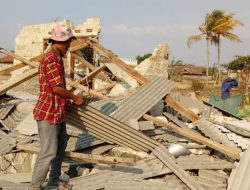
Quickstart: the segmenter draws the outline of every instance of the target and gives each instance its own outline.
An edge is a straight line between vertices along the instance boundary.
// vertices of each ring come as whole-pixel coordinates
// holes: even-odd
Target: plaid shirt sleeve
[[[63,80],[62,76],[63,77],[61,73],[60,74],[61,67],[60,69],[61,65],[60,64],[54,61],[52,62],[50,62],[46,64],[46,68],[45,66],[47,76],[46,76],[50,85],[52,88],[56,86],[62,85],[63,84]]]

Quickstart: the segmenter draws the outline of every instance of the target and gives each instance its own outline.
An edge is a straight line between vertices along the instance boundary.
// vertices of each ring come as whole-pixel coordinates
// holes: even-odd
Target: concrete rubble
[[[49,36],[50,29],[56,24],[63,23],[73,27],[78,40],[70,45],[69,57],[78,51],[74,59],[66,61],[68,76],[68,88],[75,89],[74,92],[84,96],[86,100],[86,105],[77,107],[72,105],[69,109],[67,120],[68,145],[66,151],[66,155],[62,168],[63,174],[69,176],[74,189],[98,190],[102,189],[109,190],[129,190],[142,189],[149,190],[160,189],[187,190],[242,189],[242,187],[249,187],[249,180],[245,177],[238,181],[237,174],[242,176],[248,172],[249,164],[250,122],[238,118],[225,116],[221,111],[198,100],[194,94],[182,95],[176,88],[176,83],[168,79],[168,61],[169,48],[166,42],[157,46],[151,56],[134,68],[130,67],[111,51],[102,46],[98,41],[101,28],[99,18],[89,18],[87,22],[74,27],[72,21],[67,20],[60,22],[29,26],[24,26],[16,39],[16,49],[15,54],[23,58],[14,57],[16,63],[6,70],[0,70],[0,75],[11,71],[12,78],[8,78],[0,87],[0,189],[25,189],[31,181],[32,170],[40,144],[36,123],[32,116],[32,112],[38,96],[38,87],[36,65],[39,60],[39,56],[45,48],[45,38]],[[83,77],[75,72],[79,65],[89,71],[82,73]],[[93,82],[92,86],[85,81]],[[96,59],[101,55],[102,59]],[[29,60],[34,63],[32,66]],[[32,52],[27,50],[32,48]]]

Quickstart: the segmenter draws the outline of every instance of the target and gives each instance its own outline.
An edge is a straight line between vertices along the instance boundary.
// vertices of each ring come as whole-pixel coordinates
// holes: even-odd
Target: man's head
[[[54,27],[51,32],[51,38],[48,40],[53,44],[53,48],[54,47],[64,55],[65,55],[69,47],[72,40],[73,39],[75,38],[72,32],[72,30],[71,28],[64,25],[58,25]]]

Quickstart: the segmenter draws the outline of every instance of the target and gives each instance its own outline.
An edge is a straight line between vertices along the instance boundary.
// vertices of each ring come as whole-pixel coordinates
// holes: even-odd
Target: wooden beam
[[[38,68],[34,68],[34,69],[28,71],[24,73],[16,78],[12,80],[10,80],[3,85],[0,86],[0,94],[2,94],[6,92],[10,89],[33,77],[37,75],[38,73]],[[81,90],[90,94],[98,97],[102,99],[108,99],[108,97],[100,93],[90,89],[80,84],[79,83],[69,79],[66,79],[69,86],[80,89]],[[28,60],[24,58],[20,57],[17,57],[18,60],[22,60],[24,64],[30,65],[33,67],[37,67],[39,66],[32,63]]]
[[[27,65],[23,63],[18,63],[20,64],[13,65],[7,68],[0,71],[0,75],[3,75],[1,76],[5,75],[9,75],[11,71],[12,72],[13,71],[24,67],[27,66]]]
[[[75,41],[73,41],[70,45],[70,46],[68,50],[70,51],[68,52],[74,52],[82,49],[88,46],[88,44],[87,44],[85,39],[79,39]]]
[[[105,65],[101,65],[101,66],[92,71],[89,75],[84,77],[85,78],[80,79],[80,84],[84,85],[87,84],[87,81],[91,80],[97,76],[95,75],[97,75],[107,67]]]
[[[20,84],[37,75],[38,74],[38,70],[39,69],[36,68],[32,69],[18,76],[11,80],[9,80],[2,85],[0,85],[0,94],[4,94],[5,93],[10,89]]]
[[[74,75],[75,65],[75,58],[71,55],[73,54],[70,54],[69,63],[70,61],[69,70],[69,77],[72,79],[74,79]]]
[[[135,165],[135,160],[132,158],[125,158],[117,157],[105,156],[88,154],[73,152],[65,151],[65,156],[70,159],[75,160],[81,161],[89,163],[97,163],[106,164],[121,165],[130,166]],[[22,150],[26,152],[34,153],[37,154],[40,150],[41,149],[37,147],[32,145],[26,144],[28,145],[17,145],[17,149]]]
[[[200,118],[197,115],[190,110],[189,110],[181,105],[180,103],[174,100],[169,96],[168,95],[165,99],[165,103],[168,103],[166,104],[172,107],[177,111],[188,118],[189,120],[193,122],[198,120]]]
[[[87,88],[87,87],[80,84],[79,83],[79,82],[68,79],[66,79],[66,83],[71,87],[77,89],[79,89],[87,93],[97,97],[101,99],[108,99],[108,97],[99,92],[97,92],[94,90]]]
[[[223,153],[231,158],[239,160],[240,158],[240,154],[239,150],[233,147],[229,147],[221,144],[217,142],[211,140],[198,134],[190,129],[182,128],[181,128],[176,125],[172,123],[169,123],[160,119],[154,117],[146,114],[142,117],[145,119],[154,123],[159,126],[167,128],[177,133],[194,141],[205,145],[218,151]]]
[[[88,39],[87,43],[97,50],[103,52],[106,56],[110,58],[110,60],[123,70],[129,75],[134,78],[137,82],[143,85],[144,84],[148,82],[148,80],[138,72],[126,64],[116,56],[110,51],[103,47],[99,44],[92,42],[89,40]]]
[[[10,56],[22,62],[26,62],[29,66],[30,65],[34,67],[37,67],[38,65],[39,64],[32,61],[26,59],[20,56],[19,56],[12,52],[4,49],[2,48],[0,48],[0,52]]]
[[[84,66],[88,68],[92,71],[94,71],[96,69],[92,64],[87,61],[82,57],[78,55],[75,53],[71,53],[73,57],[80,61]],[[105,80],[106,80],[106,77],[104,73],[102,72],[100,72],[99,75],[100,79]]]
[[[80,56],[75,53],[71,53],[72,56],[81,62],[84,66],[88,68],[92,71],[95,70],[95,67],[81,56]]]
[[[24,67],[28,65],[22,62],[20,63],[7,68],[0,71],[0,75],[7,75],[11,72]],[[40,61],[42,57],[42,55],[40,55],[35,57],[31,59],[29,60],[31,61]]]

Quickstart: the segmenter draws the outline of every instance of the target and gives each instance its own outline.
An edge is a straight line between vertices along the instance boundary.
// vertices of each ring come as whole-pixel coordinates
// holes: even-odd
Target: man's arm
[[[74,101],[72,102],[77,105],[80,105],[84,103],[84,99],[80,96],[77,96],[73,94],[73,92],[67,90],[60,86],[56,86],[52,88],[52,91],[56,94],[64,98],[70,99]]]

